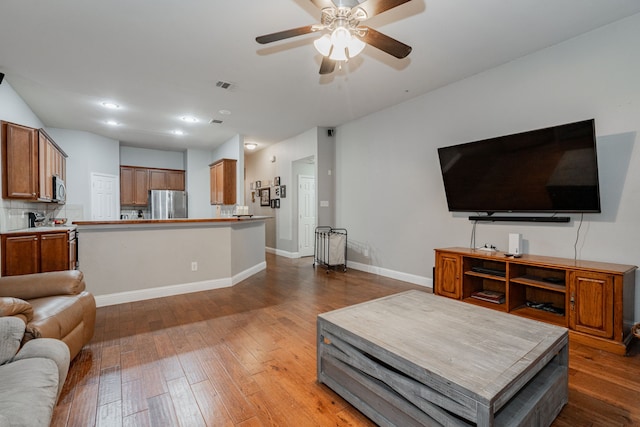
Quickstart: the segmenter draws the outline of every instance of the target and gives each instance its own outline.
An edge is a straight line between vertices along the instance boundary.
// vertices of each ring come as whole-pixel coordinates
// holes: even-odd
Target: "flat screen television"
[[[600,203],[594,119],[582,121],[462,144],[438,148],[438,154],[449,211],[473,212],[556,213],[597,213],[601,211]]]

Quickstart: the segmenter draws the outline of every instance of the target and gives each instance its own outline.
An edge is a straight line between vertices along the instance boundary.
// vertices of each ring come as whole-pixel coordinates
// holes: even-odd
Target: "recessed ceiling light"
[[[184,135],[184,132],[182,130],[176,129],[178,130],[174,130],[171,132],[175,135],[180,135],[178,136]]]
[[[105,123],[111,126],[116,126],[120,125],[120,123],[114,120],[109,120]]]
[[[257,143],[249,142],[244,144],[245,148],[249,150],[253,150],[257,148],[258,144]]]
[[[219,113],[223,115],[230,115],[231,113],[231,111],[230,110],[222,109],[223,110],[219,110]]]
[[[106,108],[113,109],[118,109],[121,107],[117,104],[112,102],[110,102],[104,101],[106,102],[102,102],[102,106]]]
[[[190,116],[184,116],[180,119],[186,122],[193,123],[195,123],[199,121],[196,117]]]

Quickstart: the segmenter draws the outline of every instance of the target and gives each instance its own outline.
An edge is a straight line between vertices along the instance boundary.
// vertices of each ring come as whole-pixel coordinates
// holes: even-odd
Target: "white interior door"
[[[308,256],[313,256],[314,252],[314,233],[316,225],[316,195],[315,191],[316,183],[315,177],[312,176],[298,175],[298,203],[299,225],[298,230],[299,254],[301,257]]]
[[[118,202],[119,198],[118,177],[111,175],[92,173],[91,176],[91,219],[95,221],[111,220],[115,220],[119,218],[119,214],[118,210],[119,204]]]

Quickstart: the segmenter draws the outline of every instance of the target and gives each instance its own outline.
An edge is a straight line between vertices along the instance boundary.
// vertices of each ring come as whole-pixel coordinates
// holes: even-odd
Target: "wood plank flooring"
[[[426,289],[417,286],[353,270],[326,274],[323,268],[312,269],[310,258],[292,260],[267,254],[267,269],[231,288],[209,291],[98,308],[95,337],[73,361],[60,399],[54,413],[53,426],[239,426],[370,426],[374,424],[325,386],[316,383],[316,317],[319,313],[410,289]],[[570,345],[570,382],[569,403],[554,422],[553,426],[640,426],[640,347],[636,341],[629,357],[621,357],[580,345]]]

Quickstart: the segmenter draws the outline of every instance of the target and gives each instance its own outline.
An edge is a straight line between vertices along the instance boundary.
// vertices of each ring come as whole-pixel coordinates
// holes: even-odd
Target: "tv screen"
[[[594,119],[446,147],[439,148],[438,153],[449,211],[480,212],[519,212],[536,213],[543,212],[580,213],[584,212],[595,213],[600,212],[600,205]]]

